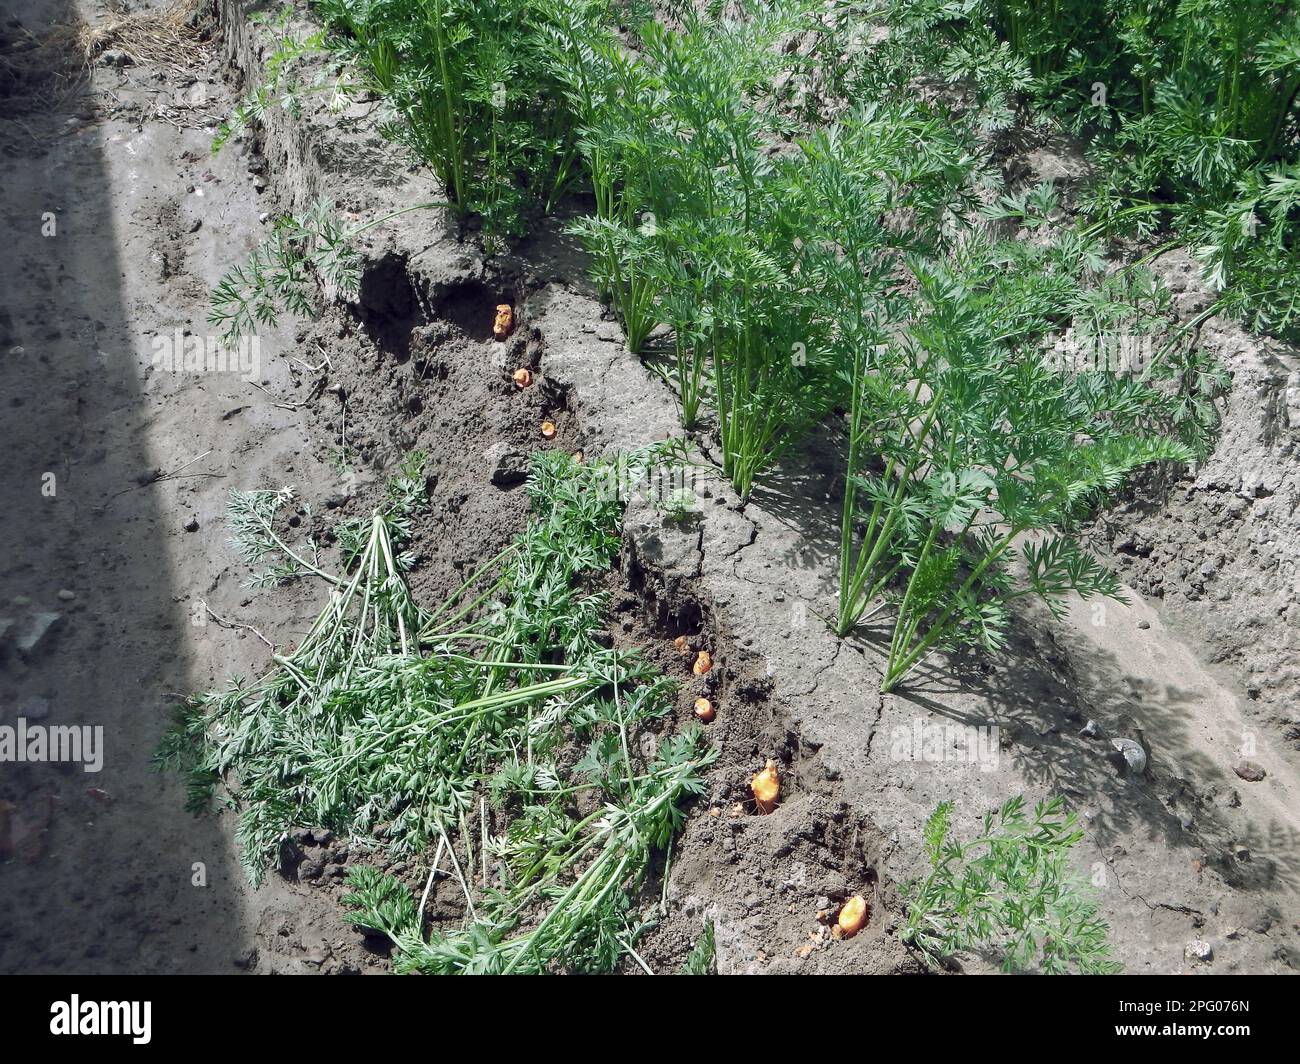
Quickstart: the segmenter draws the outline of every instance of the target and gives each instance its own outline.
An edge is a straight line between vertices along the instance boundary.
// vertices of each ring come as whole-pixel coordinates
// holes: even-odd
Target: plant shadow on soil
[[[1289,829],[1275,821],[1265,824],[1225,817],[1217,801],[1230,798],[1233,783],[1200,747],[1189,723],[1202,704],[1199,693],[1173,682],[1155,683],[1137,678],[1117,655],[1101,648],[1060,644],[1047,609],[1036,605],[1017,611],[1007,648],[994,658],[975,652],[956,654],[927,665],[892,696],[962,726],[998,726],[1004,747],[1012,747],[1011,762],[1026,782],[1066,796],[1076,810],[1087,811],[1088,837],[1099,851],[1153,844],[1213,864],[1226,883],[1243,892],[1300,889],[1300,862],[1294,846],[1271,846],[1243,864],[1228,857],[1242,837],[1285,838]],[[1148,766],[1142,773],[1133,774],[1110,744],[1111,737],[1134,738],[1148,751]],[[1091,739],[1080,733],[1092,721],[1100,728]]]
[[[1006,649],[994,656],[971,650],[933,657],[889,697],[961,726],[997,726],[1012,765],[1024,784],[1067,796],[1075,809],[1087,815],[1088,845],[1103,853],[1150,845],[1212,865],[1226,884],[1271,905],[1264,892],[1300,890],[1300,858],[1293,840],[1287,845],[1288,827],[1261,814],[1232,813],[1234,783],[1202,748],[1193,724],[1204,716],[1204,694],[1179,683],[1176,675],[1141,677],[1120,654],[1077,637],[1068,620],[1055,620],[1041,603],[1016,609]],[[842,433],[830,422],[757,485],[752,501],[797,536],[801,555],[787,564],[818,568],[820,599],[832,609],[839,544],[839,511],[842,498]],[[846,643],[883,669],[891,630],[887,615],[878,615],[860,626]],[[1134,507],[1157,510],[1177,487],[1177,479],[1158,469],[1148,473],[1124,493]],[[1148,768],[1136,779],[1110,744],[1112,737],[1137,737],[1149,754]],[[1243,837],[1273,841],[1251,859],[1238,862],[1229,856]],[[1080,734],[1090,720],[1101,727],[1093,739]]]
[[[4,562],[4,613],[22,633],[41,614],[58,614],[48,634],[25,656],[8,639],[0,651],[0,724],[102,727],[103,770],[92,775],[73,763],[6,764],[0,774],[0,800],[7,808],[0,840],[0,970],[13,973],[206,972],[227,970],[242,938],[238,902],[239,871],[218,825],[186,814],[180,780],[156,774],[150,760],[170,716],[164,692],[188,690],[192,662],[186,643],[188,589],[173,585],[166,528],[138,421],[145,406],[136,364],[142,341],[126,305],[124,271],[137,268],[119,253],[123,174],[111,167],[84,80],[68,91],[48,92],[49,49],[29,46],[53,28],[69,49],[83,23],[74,4],[37,0],[7,11],[0,42],[4,70],[0,210],[12,242],[0,270],[0,393],[0,436],[7,442],[0,491],[10,549]],[[19,77],[24,55],[43,66]],[[51,214],[57,221],[54,235],[41,234]],[[192,882],[201,863],[207,885]]]

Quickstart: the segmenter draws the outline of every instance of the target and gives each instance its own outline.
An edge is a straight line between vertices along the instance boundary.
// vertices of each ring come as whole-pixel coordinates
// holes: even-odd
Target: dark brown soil
[[[689,586],[666,587],[663,573],[640,557],[634,539],[626,542],[622,571],[624,596],[614,609],[617,639],[638,648],[666,674],[680,681],[676,713],[668,728],[696,727],[695,700],[707,697],[717,716],[705,728],[721,754],[708,776],[709,792],[697,805],[670,855],[669,916],[649,935],[641,954],[657,972],[678,969],[706,922],[713,924],[725,955],[749,955],[751,971],[823,973],[847,972],[880,974],[921,970],[894,934],[900,902],[895,891],[881,883],[876,866],[884,841],[878,829],[841,797],[836,772],[827,769],[773,700],[773,685],[761,658],[745,649],[715,621],[714,612]],[[869,899],[869,926],[850,940],[834,940],[830,928],[842,902],[858,893]],[[782,784],[781,804],[767,815],[757,808],[748,783],[769,758],[777,761]],[[700,650],[709,651],[715,666],[701,678],[691,669]],[[685,652],[675,645],[681,635],[687,639]],[[647,892],[654,898],[662,882]]]

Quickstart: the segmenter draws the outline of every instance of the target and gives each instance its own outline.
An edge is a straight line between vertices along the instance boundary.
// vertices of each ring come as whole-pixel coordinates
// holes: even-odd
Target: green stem
[[[949,604],[933,622],[920,642],[896,661],[892,642],[890,660],[882,690],[887,693],[910,672],[926,653],[946,632],[946,624],[955,609],[960,596],[970,589],[990,566],[1003,554],[1012,541],[1023,529],[1014,526],[979,563],[954,595],[950,599]],[[912,627],[912,636],[925,618],[917,618]],[[905,646],[900,643],[899,652],[903,651]],[[900,609],[900,621],[904,613]]]

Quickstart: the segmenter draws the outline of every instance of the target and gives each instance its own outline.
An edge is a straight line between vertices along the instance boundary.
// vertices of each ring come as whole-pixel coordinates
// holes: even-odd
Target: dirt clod
[[[1233,770],[1238,777],[1247,782],[1256,783],[1262,781],[1267,774],[1265,769],[1257,763],[1249,760],[1242,760],[1233,765]]]

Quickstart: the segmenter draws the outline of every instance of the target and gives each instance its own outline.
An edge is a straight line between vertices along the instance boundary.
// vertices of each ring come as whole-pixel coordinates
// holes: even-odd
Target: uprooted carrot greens
[[[267,675],[190,699],[159,753],[160,764],[186,771],[192,807],[206,810],[215,796],[238,813],[243,862],[254,883],[282,861],[294,827],[319,825],[346,834],[362,849],[429,860],[430,875],[452,875],[462,888],[467,919],[463,929],[424,938],[421,914],[399,883],[371,869],[353,870],[355,921],[394,938],[398,970],[475,971],[607,970],[631,954],[645,925],[632,903],[653,854],[670,846],[684,801],[701,790],[700,772],[715,756],[695,729],[661,741],[651,756],[643,745],[643,725],[672,707],[673,685],[630,652],[610,648],[603,623],[604,595],[584,590],[585,578],[608,568],[618,545],[622,504],[607,465],[579,463],[561,452],[535,455],[529,486],[534,518],[512,544],[474,573],[457,592],[431,611],[415,604],[406,586],[401,548],[418,492],[418,461],[406,463],[373,516],[338,529],[344,573],[337,577],[309,563],[330,585],[330,600],[296,650],[275,654]],[[288,547],[270,533],[275,511],[264,507],[250,525],[242,495],[233,501],[250,558]],[[301,572],[307,561],[291,554],[285,574]],[[562,756],[576,742],[587,749],[580,761]]]

